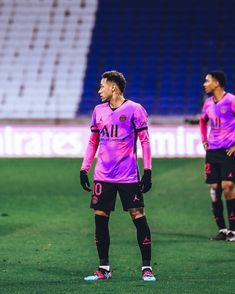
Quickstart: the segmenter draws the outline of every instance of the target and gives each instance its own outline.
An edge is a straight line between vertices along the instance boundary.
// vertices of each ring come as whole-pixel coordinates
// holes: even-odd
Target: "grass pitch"
[[[89,194],[81,189],[79,183],[79,171],[81,159],[67,159],[0,159],[0,293],[104,293],[170,293],[233,293],[235,265],[235,244],[209,241],[208,237],[216,233],[216,227],[212,218],[208,190],[203,181],[203,159],[157,159],[153,161],[153,189],[145,195],[146,213],[152,233],[153,247],[152,265],[158,279],[156,283],[144,283],[140,277],[141,260],[136,240],[135,228],[128,214],[122,211],[119,198],[116,207],[116,211],[111,215],[110,226],[111,243],[110,254],[110,261],[113,273],[113,280],[93,282],[84,282],[83,277],[93,272],[97,265],[98,260],[94,240],[93,212],[89,207]]]

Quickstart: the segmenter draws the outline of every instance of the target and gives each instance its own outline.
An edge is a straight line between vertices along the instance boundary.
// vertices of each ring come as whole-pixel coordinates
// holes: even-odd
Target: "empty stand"
[[[36,0],[32,1],[22,0],[2,0],[0,6],[0,118],[74,118],[81,94],[87,60],[87,53],[89,49],[92,31],[94,24],[97,7],[97,0]]]
[[[123,72],[128,80],[125,97],[141,102],[151,115],[179,115],[184,116],[195,115],[200,111],[204,94],[202,87],[203,77],[207,71],[215,69],[222,69],[227,73],[229,82],[227,90],[235,92],[235,69],[234,40],[233,33],[235,28],[234,15],[234,1],[230,0],[226,1],[213,0],[203,1],[174,0],[117,1],[112,6],[108,0],[101,0],[99,6],[89,57],[81,103],[79,103],[77,114],[88,114],[99,101],[97,93],[97,85],[103,71],[115,69]]]
[[[125,96],[143,104],[150,115],[187,116],[194,116],[200,111],[204,95],[202,87],[203,78],[207,71],[215,69],[223,69],[228,75],[228,91],[235,92],[235,62],[233,33],[235,29],[233,0],[222,1],[218,0],[191,0],[147,0],[143,1],[125,0],[19,0],[0,0],[0,118],[73,118],[77,116],[90,114],[93,108],[100,101],[97,92],[101,75],[104,71],[114,69],[123,72],[127,79],[127,85]]]

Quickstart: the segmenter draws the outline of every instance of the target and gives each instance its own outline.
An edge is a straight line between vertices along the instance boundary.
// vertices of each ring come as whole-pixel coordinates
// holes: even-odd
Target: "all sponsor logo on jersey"
[[[110,137],[116,137],[117,139],[118,135],[118,125],[112,125],[108,126],[104,126],[100,131],[100,135],[102,136],[105,136],[109,138]]]
[[[119,118],[120,122],[125,122],[127,119],[126,115],[121,115]]]

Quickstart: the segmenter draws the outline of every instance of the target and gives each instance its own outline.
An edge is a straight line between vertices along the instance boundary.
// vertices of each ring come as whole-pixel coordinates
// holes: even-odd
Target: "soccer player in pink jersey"
[[[207,98],[204,104],[200,120],[200,127],[203,146],[206,151],[205,166],[205,173],[206,181],[209,185],[212,204],[212,210],[219,232],[212,240],[224,240],[234,242],[235,240],[235,193],[234,189],[235,175],[235,96],[230,93],[225,92],[226,76],[222,71],[212,71],[207,74],[203,85],[206,93],[212,95]],[[223,206],[222,193],[226,201],[229,225],[229,230],[226,226],[223,211]],[[207,133],[208,127],[208,121],[210,121],[210,130],[209,137]]]
[[[95,235],[96,243],[99,259],[99,266],[96,272],[84,279],[88,281],[102,279],[108,279],[112,277],[109,261],[109,250],[110,240],[108,223],[111,211],[114,211],[117,192],[118,192],[121,200],[124,211],[128,211],[132,219],[137,231],[137,239],[142,257],[142,279],[145,281],[155,281],[156,279],[152,271],[151,262],[151,236],[144,210],[144,205],[143,194],[149,191],[152,185],[151,178],[151,159],[150,144],[147,121],[147,114],[144,108],[139,104],[124,98],[123,94],[126,84],[126,80],[122,73],[115,71],[106,71],[102,76],[100,85],[99,94],[103,103],[96,106],[93,112],[91,124],[91,134],[84,159],[81,167],[80,176],[80,181],[83,188],[88,191],[91,191],[87,173],[88,173],[97,150],[99,148],[94,174],[94,180],[91,198],[91,207],[95,212]],[[136,145],[138,137],[141,143],[143,156],[144,173],[140,181],[137,162]]]

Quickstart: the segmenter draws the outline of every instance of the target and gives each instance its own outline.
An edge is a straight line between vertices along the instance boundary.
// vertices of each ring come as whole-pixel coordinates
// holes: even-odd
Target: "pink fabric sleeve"
[[[206,142],[208,141],[207,137],[208,123],[207,125],[208,119],[203,119],[201,116],[199,124],[200,126],[201,137],[202,143]]]
[[[86,151],[81,168],[81,170],[86,170],[87,172],[89,171],[94,158],[97,150],[98,149],[99,141],[99,133],[97,132],[92,132],[90,136],[90,137]]]
[[[143,130],[138,132],[138,136],[140,140],[142,148],[143,163],[144,169],[152,169],[151,154],[150,142],[148,130],[146,129]]]

